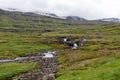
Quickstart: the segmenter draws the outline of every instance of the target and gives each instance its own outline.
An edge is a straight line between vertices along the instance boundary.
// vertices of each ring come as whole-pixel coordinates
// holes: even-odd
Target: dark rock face
[[[3,14],[4,14],[4,10],[0,9],[0,15]]]
[[[76,49],[84,45],[88,39],[88,36],[84,36],[79,39],[78,39],[75,41],[72,40],[75,38],[71,37],[68,37],[70,36],[66,37],[62,36],[64,37],[58,37],[56,38],[60,41],[58,42],[64,44],[68,47],[66,48]]]
[[[66,43],[67,47],[73,47],[74,46],[74,42],[66,42],[65,45]]]
[[[62,44],[69,41],[72,41],[72,37],[68,36],[68,37],[63,36],[61,37],[57,37],[57,41],[58,39],[59,43],[63,43]]]
[[[82,18],[81,18],[77,16],[67,16],[66,19],[71,20],[75,20],[82,21],[86,19]]]

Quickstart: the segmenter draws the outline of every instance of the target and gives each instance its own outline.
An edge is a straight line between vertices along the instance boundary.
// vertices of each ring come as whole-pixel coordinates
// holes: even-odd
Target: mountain
[[[36,11],[37,12],[33,12],[33,13],[45,16],[56,18],[59,18],[56,14],[52,13],[48,13]]]
[[[77,27],[81,25],[84,25],[84,22],[76,21],[73,22],[72,20],[63,19],[63,18],[51,13],[37,12],[27,12],[19,11],[16,9],[8,9],[10,10],[4,9],[6,10],[0,9],[0,31],[4,31],[17,32],[27,32],[25,31],[32,32],[42,32],[40,31],[45,32],[43,31],[47,32],[45,31],[58,30],[56,29],[63,30],[61,29],[65,28],[63,29],[68,28],[75,26],[73,27]],[[87,24],[86,22],[85,24]]]
[[[36,12],[26,12],[20,11],[16,9],[13,9],[9,8],[9,10],[5,9],[6,10],[0,9],[0,31],[4,31],[17,32],[27,32],[25,31],[32,32],[44,32],[49,31],[49,32],[56,30],[61,30],[72,27],[89,26],[103,25],[112,23],[113,22],[108,22],[97,20],[86,20],[86,19],[75,16],[63,16],[65,17],[57,16],[57,15],[52,13]]]
[[[57,16],[57,15],[53,13],[49,13],[38,11],[32,11],[34,12],[30,12],[33,13],[38,14],[44,16],[48,16],[49,17],[62,19],[73,20],[79,20],[80,21],[85,20],[87,19],[81,18],[78,16]],[[16,11],[21,12],[26,12],[15,8],[7,8],[4,10],[14,12]]]
[[[79,21],[86,20],[86,19],[78,17],[79,16],[66,16],[66,19],[69,20],[78,20]]]
[[[120,19],[118,18],[104,18],[99,20],[103,21],[107,21],[116,22],[120,22]]]

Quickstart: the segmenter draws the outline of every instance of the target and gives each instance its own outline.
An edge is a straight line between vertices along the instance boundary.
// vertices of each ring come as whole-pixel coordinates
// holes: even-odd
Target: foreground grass
[[[120,78],[120,59],[116,58],[117,59],[110,59],[105,61],[99,62],[95,64],[92,66],[90,66],[83,70],[70,70],[65,72],[59,73],[58,72],[58,76],[57,80],[119,80]]]
[[[120,30],[119,26],[114,27],[108,26],[110,27],[100,26],[102,27],[97,27],[86,29],[84,28],[79,31],[79,28],[77,29],[67,31],[63,32],[63,34],[69,34],[74,33],[71,35],[77,36],[78,38],[82,35],[88,35],[89,37],[88,41],[86,43],[83,47],[81,47],[77,50],[66,50],[61,52],[58,56],[59,65],[60,69],[58,73],[57,74],[57,80],[120,80],[120,58],[119,60],[120,54],[120,45],[119,40],[120,42],[120,37],[119,30]],[[100,37],[96,34],[102,34],[102,37]],[[76,31],[77,30],[77,33]]]
[[[35,63],[8,63],[4,64],[1,64],[0,67],[0,80],[10,80],[11,78],[12,77],[16,75],[20,75],[19,74],[27,72],[36,68],[37,64]]]

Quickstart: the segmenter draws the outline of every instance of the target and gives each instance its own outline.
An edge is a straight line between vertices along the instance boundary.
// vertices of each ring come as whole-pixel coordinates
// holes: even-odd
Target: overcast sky
[[[116,17],[120,18],[120,0],[0,0],[0,8],[15,8],[26,11],[40,11],[44,12],[55,13],[60,16],[64,16],[71,15],[83,17],[89,19],[94,19],[101,18],[106,17],[104,18],[111,17]]]

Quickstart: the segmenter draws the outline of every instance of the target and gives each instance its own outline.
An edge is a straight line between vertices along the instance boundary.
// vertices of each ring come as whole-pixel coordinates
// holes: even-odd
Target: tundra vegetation
[[[12,58],[26,56],[32,53],[42,51],[56,50],[60,50],[59,55],[56,57],[58,58],[59,70],[56,76],[56,80],[107,80],[119,80],[120,78],[120,58],[119,60],[120,54],[120,23],[110,23],[106,22],[107,24],[96,21],[91,22],[87,21],[83,21],[65,20],[46,17],[40,16],[34,14],[30,14],[31,16],[17,12],[14,16],[6,13],[7,14],[0,14],[0,59],[10,59]],[[8,78],[18,75],[21,73],[27,72],[35,69],[37,64],[35,63],[7,63],[3,64],[0,64],[0,79],[3,80],[8,80]],[[67,48],[65,44],[59,42],[58,37],[69,37],[67,36],[71,37],[73,42],[76,42],[79,38],[80,40],[83,36],[87,36],[89,37],[85,44],[77,49],[73,50],[69,48]],[[22,66],[20,67],[17,66]]]

